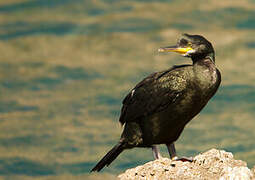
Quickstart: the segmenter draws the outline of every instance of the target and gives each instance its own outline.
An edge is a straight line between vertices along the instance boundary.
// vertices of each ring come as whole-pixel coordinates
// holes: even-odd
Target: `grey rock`
[[[173,161],[167,158],[161,158],[157,160],[149,162],[143,165],[130,169],[126,170],[125,173],[119,175],[118,178],[122,180],[170,180],[175,179],[182,180],[205,180],[209,179],[229,180],[248,180],[253,179],[253,175],[254,169],[252,170],[249,169],[246,162],[239,160],[235,160],[232,153],[222,150],[212,149],[208,151],[198,155],[194,157],[194,161],[192,163],[188,162],[177,161]]]

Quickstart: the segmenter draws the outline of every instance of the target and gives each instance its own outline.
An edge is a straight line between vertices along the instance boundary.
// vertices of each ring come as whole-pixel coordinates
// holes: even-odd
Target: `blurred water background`
[[[232,1],[196,0],[191,1],[181,0],[129,0],[125,1],[109,0],[9,0],[0,2],[0,175],[2,179],[114,179],[115,175],[127,169],[152,160],[152,154],[150,149],[135,149],[123,152],[111,166],[96,174],[88,174],[91,168],[118,140],[121,130],[118,120],[122,100],[132,87],[144,77],[155,71],[163,70],[175,64],[191,63],[191,61],[175,54],[158,54],[157,49],[162,46],[173,45],[181,33],[200,34],[204,36],[213,43],[216,51],[216,63],[222,74],[222,84],[217,94],[200,114],[189,124],[176,144],[179,155],[191,156],[211,148],[218,148],[233,152],[237,159],[241,159],[248,162],[249,168],[255,164],[255,124],[254,120],[255,96],[255,0]],[[162,146],[163,155],[167,157],[166,148]]]

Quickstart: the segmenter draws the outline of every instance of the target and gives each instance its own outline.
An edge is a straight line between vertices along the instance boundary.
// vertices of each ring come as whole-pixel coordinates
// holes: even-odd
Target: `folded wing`
[[[154,73],[144,79],[133,88],[129,94],[125,98],[122,103],[123,104],[119,121],[123,124],[127,122],[137,121],[141,118],[166,109],[169,105],[173,105],[177,98],[181,96],[185,90],[187,85],[187,81],[186,81],[184,73],[183,68],[178,68],[184,66],[176,66],[172,68],[165,71]]]

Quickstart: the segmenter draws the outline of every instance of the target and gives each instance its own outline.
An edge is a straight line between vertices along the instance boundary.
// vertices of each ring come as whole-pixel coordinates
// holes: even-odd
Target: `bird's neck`
[[[206,56],[205,57],[193,60],[193,66],[195,71],[198,72],[200,71],[201,72],[209,70],[209,72],[213,73],[216,69],[214,58],[211,56],[208,55]],[[198,71],[195,70],[200,70]]]
[[[217,71],[213,58],[209,56],[205,56],[204,58],[198,59],[194,62],[193,60],[193,68],[194,74],[196,78],[195,78],[197,83],[201,85],[201,89],[208,89],[212,87],[216,83],[217,79]]]

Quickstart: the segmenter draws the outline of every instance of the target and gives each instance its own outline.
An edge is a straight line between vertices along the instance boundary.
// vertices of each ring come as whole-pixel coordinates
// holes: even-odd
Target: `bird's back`
[[[173,103],[180,94],[186,87],[188,82],[187,80],[190,76],[186,74],[193,68],[189,65],[183,65],[181,66],[175,66],[167,70],[159,72],[154,73],[145,78],[134,87],[123,100],[123,104],[119,121],[123,124],[127,122],[139,122],[141,118],[148,116],[165,109],[168,106]]]

